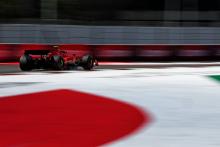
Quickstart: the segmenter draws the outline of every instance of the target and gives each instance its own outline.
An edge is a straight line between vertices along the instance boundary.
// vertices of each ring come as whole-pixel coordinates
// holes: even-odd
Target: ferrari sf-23
[[[54,47],[53,49],[45,50],[25,50],[24,55],[23,54],[20,58],[20,69],[23,71],[30,71],[36,69],[40,69],[59,70],[63,70],[74,69],[78,67],[82,67],[85,70],[92,70],[94,66],[98,66],[98,62],[97,61],[93,56],[88,54],[89,55],[78,56],[74,54],[70,54],[67,52],[58,48],[59,47]]]

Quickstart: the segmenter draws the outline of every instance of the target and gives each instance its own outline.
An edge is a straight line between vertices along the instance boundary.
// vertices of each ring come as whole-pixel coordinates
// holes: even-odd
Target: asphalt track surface
[[[95,70],[114,69],[123,70],[134,68],[163,68],[182,67],[205,67],[220,66],[220,62],[184,62],[174,63],[170,62],[158,63],[125,63],[111,62],[113,63],[108,62],[105,63],[100,63],[100,65],[96,67],[95,67],[94,71]],[[5,74],[18,73],[22,72],[19,67],[19,64],[17,63],[0,63],[0,74]],[[49,70],[33,70],[36,72],[46,72]],[[50,72],[54,72],[56,71],[52,71]],[[83,69],[78,69],[81,70]]]

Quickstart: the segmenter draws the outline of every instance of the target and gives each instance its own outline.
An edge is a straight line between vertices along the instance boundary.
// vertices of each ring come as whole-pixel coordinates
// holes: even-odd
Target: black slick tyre
[[[31,71],[33,69],[32,65],[33,67],[32,62],[32,57],[28,55],[25,55],[21,56],[19,61],[20,69],[23,71]]]
[[[86,55],[82,57],[82,66],[84,70],[92,70],[94,66],[94,61],[92,56],[90,55]]]
[[[62,57],[60,56],[54,56],[52,57],[52,61],[53,69],[56,70],[63,70],[64,68],[64,61]]]

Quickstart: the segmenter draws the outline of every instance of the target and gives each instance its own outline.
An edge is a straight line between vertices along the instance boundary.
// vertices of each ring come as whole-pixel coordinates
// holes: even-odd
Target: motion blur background
[[[220,3],[218,0],[207,1],[199,0],[109,0],[105,1],[101,0],[18,0],[1,0],[0,5],[0,14],[1,22],[28,23],[56,23],[69,24],[75,25],[76,23],[81,24],[96,25],[100,24],[107,25],[111,24],[118,25],[131,25],[135,26],[139,25],[150,26],[148,25],[157,26],[219,26],[220,18],[219,19]]]
[[[102,60],[124,60],[128,61],[177,60],[219,60],[220,52],[219,48],[220,40],[220,0],[207,1],[201,0],[104,0],[11,0],[0,0],[0,61],[16,61],[25,49],[43,49],[50,48],[53,44],[65,46],[67,50],[76,50],[79,52],[89,51],[96,55]]]

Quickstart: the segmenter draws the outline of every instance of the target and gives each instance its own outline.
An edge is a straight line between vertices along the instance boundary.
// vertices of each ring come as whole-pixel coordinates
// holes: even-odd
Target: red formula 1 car
[[[47,69],[58,70],[73,69],[80,66],[81,67],[86,70],[90,70],[94,68],[93,67],[98,65],[98,63],[96,59],[91,55],[78,56],[74,54],[69,54],[65,51],[64,50],[60,50],[58,47],[54,47],[54,49],[48,50],[25,50],[25,54],[20,57],[20,69],[24,71],[29,71],[35,69]]]

